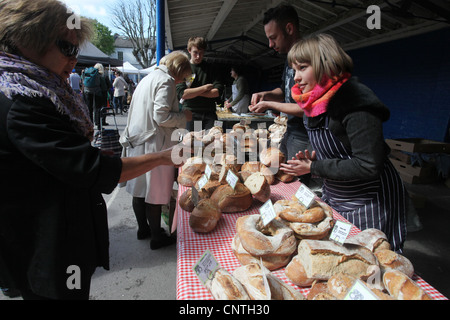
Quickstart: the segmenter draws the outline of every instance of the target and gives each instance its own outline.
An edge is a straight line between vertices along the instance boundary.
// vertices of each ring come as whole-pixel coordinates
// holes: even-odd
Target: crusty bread
[[[289,263],[301,263],[303,270],[299,268],[295,268],[289,265],[286,268],[286,275],[295,283],[291,277],[302,279],[302,283],[307,283],[311,284],[313,280],[327,280],[336,273],[344,272],[351,276],[360,277],[367,275],[367,270],[369,266],[378,264],[376,258],[372,252],[366,248],[353,245],[340,245],[331,241],[321,240],[302,240],[298,246],[298,255]],[[302,273],[297,275],[294,273]]]
[[[289,280],[290,279],[295,285],[302,287],[306,287],[311,286],[315,279],[308,277],[302,262],[299,256],[295,255],[285,268],[285,274]]]
[[[260,158],[260,162],[266,166],[269,167],[279,168],[280,164],[285,162],[285,157],[284,153],[279,150],[278,148],[274,147],[269,147],[261,151],[259,156]]]
[[[190,164],[185,164],[182,168],[181,172],[178,177],[177,180],[180,185],[186,186],[190,187],[195,185],[198,180],[200,179],[204,172],[206,163],[192,163]]]
[[[346,238],[346,243],[354,244],[364,246],[373,252],[376,252],[377,250],[390,249],[390,245],[385,234],[380,230],[372,228],[364,230],[352,237]]]
[[[330,294],[327,288],[327,282],[314,282],[312,285],[310,290],[307,296],[307,300],[336,300],[336,296],[335,298],[331,293]]]
[[[242,245],[240,240],[238,234],[236,234],[232,241],[231,247],[232,251],[242,265],[246,265],[252,263],[260,263],[261,259],[264,266],[271,271],[279,269],[286,266],[290,261],[292,255],[284,255],[286,256],[279,255],[275,255],[259,256],[259,257],[251,255],[248,251],[246,251]]]
[[[241,172],[245,173],[246,172],[250,172],[252,173],[257,172],[261,172],[265,177],[270,185],[272,185],[275,181],[275,173],[276,171],[262,164],[261,162],[257,161],[248,161],[241,165]],[[278,170],[278,167],[274,169]]]
[[[389,269],[394,269],[402,272],[408,276],[408,277],[412,277],[414,273],[414,268],[412,263],[406,257],[391,250],[386,249],[382,250],[377,250],[374,255],[377,257],[382,274]]]
[[[189,217],[189,224],[193,231],[201,233],[207,233],[213,231],[221,217],[221,213],[214,202],[209,199],[202,199],[198,204],[193,210]]]
[[[288,174],[281,170],[277,170],[279,171],[275,174],[275,178],[280,181],[286,183],[288,183],[297,180],[296,176]]]
[[[344,273],[339,273],[334,275],[328,280],[327,285],[328,292],[329,292],[335,297],[340,300],[344,299],[349,291],[354,285],[358,279],[356,277],[348,275]],[[370,289],[368,285],[366,290],[370,290],[378,299],[383,300],[395,300],[393,297],[385,293],[379,289]],[[367,285],[363,282],[362,283],[363,285]]]
[[[206,281],[205,286],[216,300],[251,300],[241,283],[231,274],[227,270],[223,268],[219,268],[214,274],[211,280]]]
[[[261,268],[260,264],[256,263],[252,263],[247,265],[236,268],[233,274],[240,282],[244,287],[252,300],[266,300],[270,298],[273,300],[305,300],[304,296],[299,292],[289,285],[285,283],[272,274],[267,268],[263,267]],[[263,274],[266,277],[268,286],[267,290],[264,283]]]
[[[261,227],[261,216],[257,214],[239,217],[236,222],[236,230],[243,247],[251,254],[255,256],[280,255],[284,256],[294,254],[297,244],[293,231],[288,227],[282,223],[274,219],[264,228]]]
[[[243,183],[237,182],[234,190],[229,184],[224,184],[219,186],[214,192],[211,196],[211,200],[216,203],[220,211],[224,213],[232,213],[245,211],[250,208],[253,203],[253,199],[252,195],[250,191]]]
[[[391,269],[386,271],[383,275],[383,282],[390,295],[399,300],[432,300],[432,298],[419,286],[410,278],[406,275],[400,271]]]
[[[271,191],[270,186],[262,173],[258,172],[256,172],[251,175],[245,180],[244,184],[250,191],[254,198],[264,203],[270,199]]]

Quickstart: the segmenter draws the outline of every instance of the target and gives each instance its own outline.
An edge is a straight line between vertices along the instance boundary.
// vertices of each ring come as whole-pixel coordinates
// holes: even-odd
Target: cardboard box
[[[392,159],[390,159],[392,163],[397,170],[397,171],[411,175],[423,178],[429,178],[436,177],[437,179],[437,172],[435,167],[433,166],[427,166],[423,167],[415,166],[410,165],[396,159],[395,159],[390,158]]]
[[[411,164],[411,157],[410,155],[399,150],[391,149],[390,155],[390,158],[396,159],[403,162],[403,163],[410,164]]]
[[[450,144],[436,141],[419,138],[407,138],[403,139],[386,139],[386,143],[388,144],[390,148],[395,150],[399,150],[412,153],[450,153]]]

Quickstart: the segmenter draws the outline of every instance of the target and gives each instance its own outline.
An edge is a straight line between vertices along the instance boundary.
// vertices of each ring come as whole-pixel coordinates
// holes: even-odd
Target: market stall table
[[[177,206],[177,300],[211,300],[213,297],[200,281],[194,271],[193,267],[207,250],[211,252],[221,266],[231,272],[241,265],[231,249],[231,243],[236,232],[235,225],[237,219],[241,216],[252,214],[259,214],[259,207],[263,204],[255,200],[253,204],[246,212],[234,213],[224,213],[217,226],[212,232],[205,234],[193,232],[189,225],[189,217],[190,213]],[[271,199],[273,203],[282,199],[290,199],[300,187],[300,182],[296,181],[288,183],[277,182],[271,186]],[[414,275],[413,280],[429,294],[431,298],[438,300],[446,300],[448,299],[417,275]],[[298,290],[306,297],[311,288],[301,288],[294,285],[286,276],[283,268],[272,272],[276,276]],[[348,222],[343,217],[333,210],[334,219]],[[349,237],[361,232],[353,225],[349,235]],[[189,188],[179,185],[178,197]]]

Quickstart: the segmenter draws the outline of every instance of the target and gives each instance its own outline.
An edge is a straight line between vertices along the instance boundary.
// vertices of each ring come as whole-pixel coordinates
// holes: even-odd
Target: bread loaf
[[[387,270],[383,275],[383,282],[390,295],[399,300],[433,300],[421,287],[416,284],[413,280],[403,273],[397,270]]]
[[[251,255],[248,251],[245,250],[241,243],[239,236],[236,234],[232,241],[231,247],[232,251],[242,265],[246,265],[252,263],[259,263],[262,259],[263,266],[272,271],[284,267],[289,263],[291,259],[291,255],[284,255],[286,256],[279,255],[275,255],[259,256],[259,257]]]
[[[376,252],[377,250],[390,249],[390,245],[385,234],[380,230],[372,228],[364,230],[352,237],[346,238],[346,243],[359,245],[364,246],[373,252]]]
[[[241,283],[231,274],[227,270],[223,268],[219,268],[214,274],[211,280],[206,281],[205,286],[216,300],[251,300]]]
[[[271,191],[270,186],[267,181],[265,177],[259,172],[255,172],[246,179],[244,184],[250,191],[254,198],[264,203],[270,199]]]
[[[327,288],[327,282],[314,282],[312,285],[307,297],[307,300],[336,300],[336,296],[335,298],[331,293],[330,294]]]
[[[195,185],[196,182],[201,178],[204,173],[205,168],[206,164],[204,163],[192,162],[188,162],[183,165],[180,173],[177,179],[178,183],[181,185],[190,187]]]
[[[215,203],[216,203],[220,211],[224,213],[232,213],[245,211],[250,208],[253,203],[253,198],[251,192],[243,183],[237,182],[234,189],[228,184],[221,185],[215,190],[210,199]]]
[[[179,204],[182,209],[189,212],[192,212],[195,206],[195,205],[192,198],[192,188],[189,188],[182,193],[179,199]],[[203,189],[203,190],[198,191],[199,197],[198,201],[205,199],[210,197],[210,194]]]
[[[202,199],[198,204],[193,210],[189,218],[189,224],[193,231],[201,233],[207,233],[212,231],[216,226],[221,217],[221,213],[214,202],[209,199]]]
[[[264,165],[268,167],[270,167],[279,168],[281,163],[285,163],[285,157],[284,153],[279,150],[278,148],[274,147],[269,147],[265,149],[263,149],[260,153],[260,162]]]
[[[302,240],[298,246],[298,253],[286,268],[286,276],[295,283],[291,277],[302,279],[302,283],[310,283],[306,285],[309,285],[315,280],[327,280],[332,276],[338,273],[344,272],[351,276],[360,277],[367,275],[367,270],[369,266],[378,264],[376,258],[372,252],[366,248],[353,245],[340,245],[331,241],[321,240]],[[295,260],[295,263],[301,263],[302,268],[295,268],[289,265]]]
[[[343,300],[347,295],[349,291],[354,285],[358,279],[354,276],[350,276],[344,273],[339,273],[334,275],[328,280],[327,285],[328,292],[329,292],[339,300]],[[378,289],[371,289],[367,286],[367,290],[371,291],[378,299],[383,300],[395,300],[394,298]],[[365,284],[364,282],[361,283]]]
[[[282,256],[292,255],[296,248],[297,242],[291,229],[280,222],[276,220],[272,220],[266,227],[262,227],[261,218],[259,214],[258,214],[239,217],[236,222],[236,230],[244,249],[254,256],[281,255]]]
[[[292,259],[287,265],[285,269],[285,274],[287,277],[289,279],[296,285],[300,287],[307,287],[312,285],[315,280],[307,275],[302,261],[298,255],[295,255]]]
[[[304,296],[289,285],[285,283],[269,272],[268,268],[262,267],[257,263],[252,263],[247,265],[236,268],[233,274],[238,281],[243,285],[252,300],[266,300],[270,298],[273,300],[305,300]],[[264,283],[263,274],[267,278],[268,289]]]
[[[414,273],[414,268],[412,264],[409,259],[400,254],[396,253],[391,250],[383,249],[385,250],[376,250],[375,254],[378,260],[381,271],[383,274],[387,270],[392,269],[400,271],[405,274],[409,277],[412,277]]]

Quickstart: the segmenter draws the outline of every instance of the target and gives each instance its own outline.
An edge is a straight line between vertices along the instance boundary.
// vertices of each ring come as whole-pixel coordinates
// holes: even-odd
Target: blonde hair
[[[353,70],[353,62],[351,58],[331,35],[325,34],[316,34],[303,39],[295,43],[288,53],[288,62],[290,66],[301,63],[307,63],[312,66],[316,80],[320,82],[325,74],[330,78],[334,76],[340,76],[344,73],[351,73]]]
[[[177,78],[183,78],[183,76],[191,74],[191,67],[188,55],[182,51],[174,51],[163,57],[160,61],[160,65],[165,65],[168,69],[171,75]]]
[[[193,46],[197,47],[199,49],[206,50],[207,46],[207,44],[206,40],[202,37],[192,37],[190,38],[189,38],[187,46],[188,51],[190,51]]]
[[[101,75],[105,74],[104,73],[104,66],[100,63],[96,63],[98,64],[95,64],[94,68],[98,70]]]
[[[22,47],[35,50],[40,54],[44,54],[50,47],[54,43],[67,35],[70,30],[68,26],[68,21],[73,18],[73,13],[68,9],[66,5],[57,0],[0,0],[0,50],[15,54],[20,54],[18,47]],[[81,26],[72,30],[75,32],[80,45],[90,38],[92,31],[91,23],[84,19],[78,17]]]

